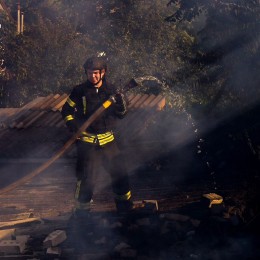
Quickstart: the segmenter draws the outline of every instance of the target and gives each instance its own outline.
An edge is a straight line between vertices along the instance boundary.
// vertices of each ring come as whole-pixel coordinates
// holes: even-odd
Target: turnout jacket
[[[61,112],[62,116],[65,121],[67,125],[72,123],[78,128],[111,96],[116,94],[116,91],[113,85],[108,84],[104,78],[101,87],[97,88],[91,83],[88,81],[74,87],[68,98],[66,102],[63,106]],[[100,134],[109,131],[113,130],[115,122],[116,117],[120,118],[124,117],[127,111],[126,103],[122,95],[120,101],[116,103],[107,108],[103,115],[90,125],[86,131],[92,134]]]

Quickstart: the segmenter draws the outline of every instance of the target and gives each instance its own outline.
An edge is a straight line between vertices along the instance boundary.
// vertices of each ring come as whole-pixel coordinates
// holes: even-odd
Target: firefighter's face
[[[101,70],[92,70],[88,69],[86,72],[87,78],[92,84],[97,84],[100,80],[101,79],[104,77],[105,71],[104,69],[100,71]]]

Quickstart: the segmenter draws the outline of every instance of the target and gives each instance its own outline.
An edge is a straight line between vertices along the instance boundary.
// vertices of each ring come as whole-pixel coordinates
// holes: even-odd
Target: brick
[[[66,237],[66,232],[62,230],[56,230],[54,231],[47,236],[43,242],[43,247],[45,248],[54,247],[60,244],[61,243],[66,240],[67,236]]]
[[[0,230],[0,240],[11,240],[12,238],[15,234],[15,229],[7,229],[5,230]]]
[[[30,237],[29,235],[20,235],[16,236],[16,239],[15,240],[21,244],[25,244],[26,245]]]
[[[60,256],[61,254],[61,248],[57,247],[51,247],[47,248],[47,249],[46,253],[52,255],[56,255]]]
[[[0,242],[0,253],[9,254],[19,254],[23,252],[25,248],[25,244],[19,243],[18,241],[14,240],[3,240],[1,241]]]

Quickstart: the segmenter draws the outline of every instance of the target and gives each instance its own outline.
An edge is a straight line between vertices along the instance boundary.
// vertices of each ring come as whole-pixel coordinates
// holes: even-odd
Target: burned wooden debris
[[[15,230],[4,230],[6,236],[2,236],[0,244],[0,253],[2,258],[15,257],[19,256],[24,259],[98,259],[130,259],[188,259],[193,258],[202,259],[205,257],[209,259],[215,259],[215,257],[228,257],[228,259],[234,259],[237,257],[249,257],[257,255],[255,251],[248,252],[246,245],[237,251],[230,248],[230,243],[236,243],[236,238],[234,234],[239,233],[245,240],[250,239],[242,227],[244,227],[243,223],[239,219],[240,225],[236,225],[230,215],[228,218],[229,205],[225,206],[224,212],[217,214],[211,211],[207,204],[202,196],[200,201],[190,206],[196,207],[201,213],[199,218],[194,218],[192,209],[184,214],[181,208],[171,212],[161,212],[159,203],[159,211],[151,213],[135,214],[131,214],[127,216],[119,216],[115,213],[111,212],[92,212],[87,217],[82,219],[76,218],[73,215],[64,222],[63,216],[59,216],[63,224],[62,229],[56,229],[55,227],[59,218],[42,220],[40,223],[33,224],[29,224],[25,227],[15,227]],[[217,249],[220,245],[222,249],[222,253],[218,253],[210,248]]]

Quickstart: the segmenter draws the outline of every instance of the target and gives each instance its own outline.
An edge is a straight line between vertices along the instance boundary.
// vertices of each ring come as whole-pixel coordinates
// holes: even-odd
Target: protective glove
[[[124,100],[124,95],[120,93],[118,93],[115,95],[116,107],[116,113],[119,117],[123,117],[127,112],[127,105],[125,99]]]
[[[78,127],[76,122],[74,121],[76,120],[70,120],[66,122],[66,124],[68,128],[71,133],[76,133],[78,131]]]
[[[115,96],[115,98],[116,104],[120,105],[124,103],[125,102],[123,94],[119,93],[118,92]]]

